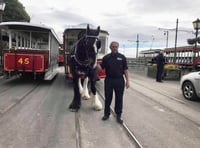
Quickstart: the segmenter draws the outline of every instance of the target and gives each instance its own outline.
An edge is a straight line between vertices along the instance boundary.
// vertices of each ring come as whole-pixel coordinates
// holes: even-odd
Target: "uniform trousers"
[[[160,65],[162,66],[158,65],[157,67],[156,80],[158,81],[162,81],[162,75],[164,67],[165,66]]]
[[[117,116],[121,116],[122,112],[123,102],[123,98],[125,83],[125,81],[123,77],[119,78],[110,78],[106,77],[104,83],[105,99],[105,105],[104,114],[105,116],[109,116],[110,114],[110,106],[112,101],[113,95],[113,91],[115,94],[115,107],[114,109]]]

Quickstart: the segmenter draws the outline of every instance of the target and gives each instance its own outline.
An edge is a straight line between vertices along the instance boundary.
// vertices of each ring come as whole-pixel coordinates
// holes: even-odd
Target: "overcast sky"
[[[187,38],[194,38],[194,34],[190,32],[185,32],[184,30],[190,31],[194,31],[192,23],[195,20],[200,16],[200,0],[166,0],[168,1],[160,0],[91,0],[19,0],[23,5],[30,16],[32,23],[41,23],[51,27],[56,31],[58,35],[62,40],[62,33],[67,26],[75,25],[83,23],[88,23],[97,26],[99,25],[103,30],[107,30],[110,34],[109,41],[116,40],[120,42],[121,52],[123,52],[129,56],[134,56],[136,47],[137,33],[139,36],[139,50],[146,49],[165,48],[167,41],[166,42],[167,37],[164,33],[164,30],[160,30],[157,28],[169,29],[169,36],[168,47],[175,47],[175,31],[170,29],[176,29],[176,22],[178,18],[178,26],[179,30],[183,30],[178,32],[178,36],[177,46],[182,46],[187,45]]]

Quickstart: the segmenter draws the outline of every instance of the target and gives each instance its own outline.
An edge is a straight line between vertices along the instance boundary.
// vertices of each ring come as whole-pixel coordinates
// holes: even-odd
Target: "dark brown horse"
[[[96,80],[96,74],[95,69],[97,65],[97,59],[98,49],[100,48],[101,44],[99,39],[98,38],[100,30],[100,26],[99,28],[98,26],[96,30],[88,28],[90,27],[87,24],[87,28],[85,32],[81,35],[80,39],[74,44],[69,63],[73,78],[74,90],[74,96],[72,101],[69,107],[72,111],[76,111],[80,108],[81,104],[81,98],[84,98],[89,99],[90,97],[88,89],[88,80],[90,83],[91,97],[93,102],[93,106],[95,110],[100,110],[102,109],[102,105],[100,101],[96,92],[96,86],[95,88]]]

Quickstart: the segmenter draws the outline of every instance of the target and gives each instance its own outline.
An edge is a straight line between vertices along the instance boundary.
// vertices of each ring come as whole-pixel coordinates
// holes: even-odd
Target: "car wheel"
[[[197,98],[196,92],[192,83],[188,81],[189,82],[185,82],[182,87],[182,92],[184,97],[189,100],[197,100],[198,96]]]

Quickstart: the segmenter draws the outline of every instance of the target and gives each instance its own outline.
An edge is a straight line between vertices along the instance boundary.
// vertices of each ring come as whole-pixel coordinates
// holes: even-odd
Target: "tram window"
[[[180,57],[184,57],[184,53],[186,52],[182,51],[184,52],[180,52]]]
[[[189,57],[192,57],[193,56],[193,52],[191,50],[189,53]]]
[[[106,37],[102,36],[100,36],[99,39],[101,42],[101,48],[99,49],[99,53],[101,53],[105,54],[106,53],[105,49],[106,51]]]
[[[188,52],[186,50],[183,55],[183,57],[188,57]]]
[[[198,52],[196,52],[195,55],[196,58],[198,56]]]
[[[178,51],[176,56],[179,57],[180,57],[181,53],[179,52]],[[174,54],[175,54],[175,53],[174,52]]]
[[[64,50],[61,48],[59,48],[59,55],[62,55]]]
[[[8,50],[9,49],[9,45],[8,41],[3,41],[3,50]]]
[[[64,42],[68,43],[65,45],[66,50],[65,48],[66,52],[66,53],[70,53],[72,50],[72,48],[74,44],[76,41],[75,39],[68,39]]]

